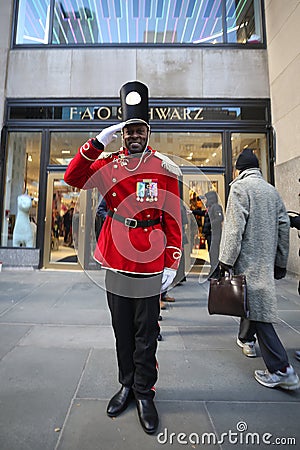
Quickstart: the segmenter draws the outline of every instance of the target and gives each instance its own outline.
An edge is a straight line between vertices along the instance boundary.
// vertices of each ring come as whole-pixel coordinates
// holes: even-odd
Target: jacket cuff
[[[165,267],[177,270],[179,266],[180,261],[182,254],[182,252],[180,248],[173,246],[167,246],[165,250]]]
[[[95,161],[99,156],[102,151],[103,151],[104,147],[101,143],[97,143],[100,145],[98,146],[95,145],[95,139],[89,139],[86,143],[81,146],[79,150],[80,154],[86,159],[90,161]],[[101,146],[103,148],[97,148]]]

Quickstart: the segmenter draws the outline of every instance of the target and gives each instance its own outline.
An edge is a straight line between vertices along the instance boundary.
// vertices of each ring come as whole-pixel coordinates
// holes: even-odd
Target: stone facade
[[[270,90],[273,126],[275,130],[277,146],[275,173],[275,182],[288,210],[300,211],[300,135],[300,93],[299,84],[300,62],[300,26],[300,0],[294,0],[284,2],[277,0],[265,0],[267,42],[269,66]],[[291,228],[290,258],[289,259],[288,270],[300,275],[300,264],[298,252],[300,243],[296,230]]]

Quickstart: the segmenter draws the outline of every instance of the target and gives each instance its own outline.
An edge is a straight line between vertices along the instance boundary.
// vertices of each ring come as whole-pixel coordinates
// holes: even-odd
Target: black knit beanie
[[[245,148],[240,154],[236,162],[236,169],[240,171],[241,172],[247,169],[252,168],[257,168],[259,167],[259,163],[258,159],[255,154],[254,154],[252,149],[248,148]]]

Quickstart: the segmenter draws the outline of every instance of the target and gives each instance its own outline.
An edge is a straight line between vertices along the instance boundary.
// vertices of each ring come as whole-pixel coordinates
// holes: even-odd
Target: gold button
[[[144,231],[147,232],[148,230],[149,229],[145,228]]]
[[[151,217],[150,214],[147,214],[147,218],[150,218]]]
[[[118,180],[116,178],[112,178],[112,181],[115,182]]]
[[[112,194],[113,197],[116,197],[117,194],[114,192]]]
[[[114,208],[115,213],[117,210],[117,208]]]

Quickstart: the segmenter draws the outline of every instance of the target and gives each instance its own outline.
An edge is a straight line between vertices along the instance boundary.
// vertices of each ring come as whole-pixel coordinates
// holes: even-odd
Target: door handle
[[[85,220],[84,213],[81,213],[80,220],[80,224],[81,228],[84,228],[85,222],[84,218]]]

